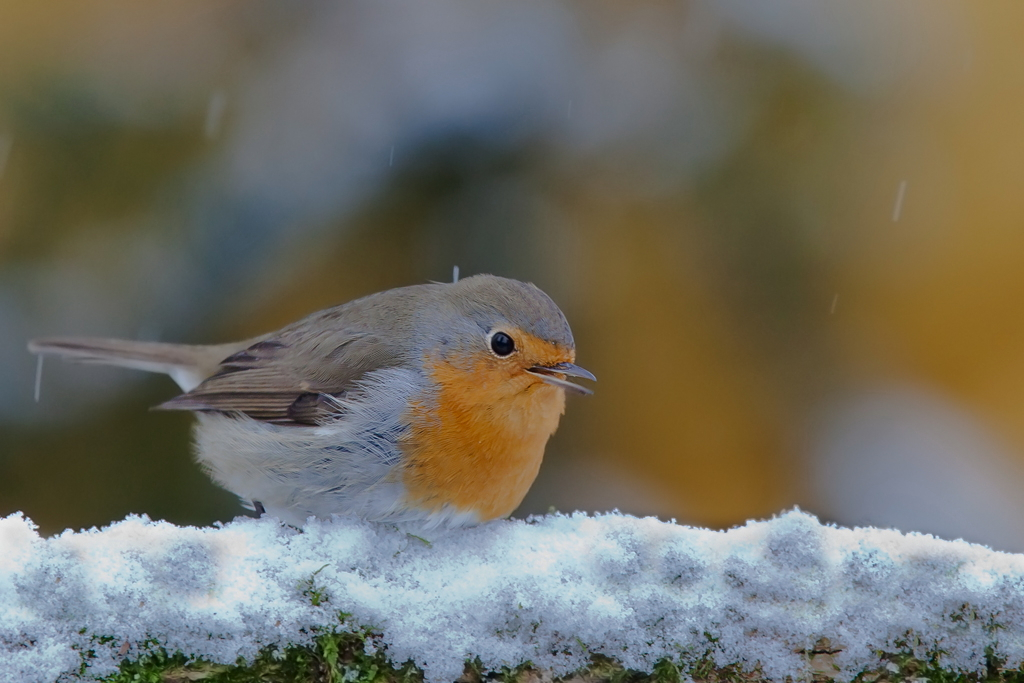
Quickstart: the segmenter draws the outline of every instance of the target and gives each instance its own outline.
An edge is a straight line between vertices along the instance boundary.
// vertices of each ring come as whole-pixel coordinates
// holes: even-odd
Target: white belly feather
[[[411,522],[428,527],[440,525],[453,526],[476,523],[475,517],[452,509],[431,514],[404,506],[405,490],[397,471],[403,457],[398,445],[406,429],[403,419],[410,398],[422,393],[423,379],[411,370],[390,368],[373,372],[362,381],[359,389],[338,400],[338,417],[320,426],[286,426],[270,424],[247,417],[198,412],[195,438],[197,459],[219,485],[239,496],[246,503],[260,501],[268,513],[298,527],[310,517],[329,518],[332,514],[355,515],[374,521]]]

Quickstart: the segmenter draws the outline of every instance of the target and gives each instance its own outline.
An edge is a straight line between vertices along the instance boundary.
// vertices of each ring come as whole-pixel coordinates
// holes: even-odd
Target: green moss
[[[118,673],[102,680],[112,683],[181,683],[188,681],[201,681],[208,683],[422,683],[422,674],[411,664],[395,667],[381,653],[367,654],[364,648],[367,635],[355,633],[327,633],[318,636],[309,646],[292,646],[282,649],[274,647],[264,649],[252,663],[239,662],[234,665],[215,664],[190,658],[180,653],[170,654],[158,648],[133,661],[124,660]]]
[[[324,588],[316,586],[316,576],[325,568],[330,565],[325,564],[312,574],[310,578],[300,583],[298,587],[302,595],[309,601],[312,606],[319,606],[329,601],[329,596]]]
[[[158,648],[134,661],[125,661],[117,674],[103,680],[111,683],[183,683],[190,681],[219,683],[423,683],[422,671],[411,662],[396,666],[387,659],[381,647],[373,655],[365,652],[366,640],[379,637],[368,633],[328,633],[318,636],[311,645],[265,649],[253,662],[222,665],[191,659],[180,653],[170,654]],[[457,683],[683,683],[690,680],[700,683],[753,683],[765,680],[758,669],[746,670],[738,664],[724,666],[716,665],[707,652],[694,659],[659,660],[650,672],[626,669],[613,659],[602,655],[593,655],[589,665],[563,678],[555,678],[529,664],[487,671],[478,660],[467,662],[464,672]],[[879,655],[882,663],[879,669],[860,673],[852,683],[1024,683],[1024,670],[1007,668],[989,653],[987,670],[983,674],[954,672],[942,667],[940,654],[924,661],[904,652]],[[807,653],[811,666],[807,680],[816,683],[832,680],[835,672],[830,650],[817,648]]]

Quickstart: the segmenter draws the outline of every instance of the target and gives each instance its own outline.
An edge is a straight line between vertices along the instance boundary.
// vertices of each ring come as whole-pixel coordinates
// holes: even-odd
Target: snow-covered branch
[[[852,530],[821,525],[813,516],[797,511],[721,533],[621,515],[555,515],[523,521],[502,521],[422,538],[388,527],[346,519],[310,523],[301,532],[271,519],[241,519],[213,529],[183,528],[134,516],[104,529],[40,538],[30,521],[17,514],[0,521],[0,680],[50,682],[85,669],[85,677],[111,675],[122,662],[155,647],[229,665],[292,644],[308,644],[323,633],[371,630],[380,636],[366,642],[398,664],[412,659],[429,681],[454,681],[471,659],[488,671],[527,663],[555,677],[585,667],[597,653],[639,671],[651,671],[659,661],[675,661],[685,677],[695,663],[735,664],[771,679],[820,677],[823,656],[838,680],[886,668],[880,653],[905,653],[954,671],[983,671],[994,659],[1016,668],[1024,659],[1024,558],[961,542],[875,529]]]

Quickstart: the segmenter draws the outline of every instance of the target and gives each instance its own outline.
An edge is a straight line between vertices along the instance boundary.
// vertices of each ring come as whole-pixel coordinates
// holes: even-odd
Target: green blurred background
[[[0,515],[22,510],[47,532],[105,524],[133,511],[179,523],[206,524],[241,514],[234,497],[213,487],[190,459],[189,416],[147,412],[177,392],[169,378],[47,361],[38,404],[33,399],[35,360],[24,348],[33,335],[82,334],[203,343],[225,341],[269,331],[320,308],[385,288],[485,271],[535,282],[561,305],[576,332],[579,362],[599,376],[594,398],[572,398],[536,484],[518,513],[613,509],[723,528],[797,504],[831,521],[919,530],[1024,551],[1024,191],[1024,5],[1011,1],[680,0],[676,2],[343,2],[207,0],[51,2],[0,5]]]

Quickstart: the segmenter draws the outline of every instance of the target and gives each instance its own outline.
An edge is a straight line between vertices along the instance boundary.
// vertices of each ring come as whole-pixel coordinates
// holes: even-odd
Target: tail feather
[[[244,346],[244,343],[213,346],[202,346],[103,338],[68,338],[43,338],[30,341],[27,348],[31,353],[43,355],[56,355],[76,362],[106,364],[152,372],[167,374],[185,391],[191,390],[215,371],[219,362]]]

